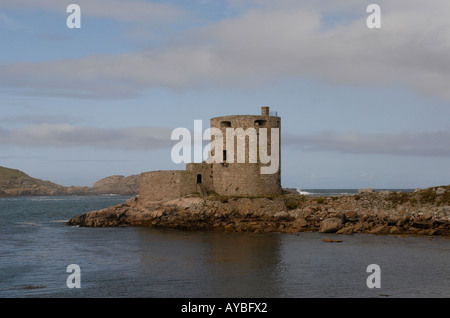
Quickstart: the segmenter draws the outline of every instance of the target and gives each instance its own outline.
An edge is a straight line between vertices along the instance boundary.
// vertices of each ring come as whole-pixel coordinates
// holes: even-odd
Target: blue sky
[[[450,2],[445,0],[422,1],[410,0],[379,1],[343,0],[298,1],[290,0],[167,1],[83,0],[68,2],[57,0],[0,0],[0,165],[22,170],[32,176],[65,185],[91,185],[99,179],[111,175],[130,175],[152,170],[185,169],[172,162],[170,132],[177,127],[193,128],[194,119],[202,119],[205,127],[211,117],[238,114],[259,114],[261,106],[268,105],[282,117],[282,184],[286,187],[311,188],[421,188],[450,183]],[[381,29],[371,29],[366,27],[367,5],[376,2],[381,8]],[[70,29],[66,27],[67,7],[72,2],[81,7],[81,29]]]

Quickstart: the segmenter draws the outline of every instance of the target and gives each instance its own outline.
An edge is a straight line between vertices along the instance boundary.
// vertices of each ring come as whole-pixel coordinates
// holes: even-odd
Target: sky
[[[194,120],[202,120],[203,129],[209,128],[209,118],[228,115],[260,114],[260,107],[268,106],[281,117],[281,166],[282,186],[306,189],[331,188],[421,188],[450,184],[450,1],[446,0],[271,0],[187,0],[169,1],[121,0],[0,0],[0,166],[22,170],[31,176],[64,185],[92,186],[99,179],[112,175],[130,175],[153,170],[185,169],[184,164],[175,164],[171,159],[171,149],[176,142],[170,139],[171,132],[177,127],[194,128]],[[80,7],[80,28],[69,28],[67,8],[72,2]],[[371,14],[366,9],[372,2],[380,7],[380,28],[368,28],[367,21]]]

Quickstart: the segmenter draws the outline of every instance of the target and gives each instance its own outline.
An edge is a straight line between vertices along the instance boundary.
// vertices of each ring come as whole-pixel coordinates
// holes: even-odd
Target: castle
[[[225,137],[232,127],[241,132],[253,132],[261,140],[260,132],[265,132],[265,139],[267,147],[266,151],[269,156],[273,155],[277,162],[276,170],[271,173],[261,173],[262,168],[269,166],[267,161],[261,160],[259,144],[258,142],[255,160],[251,160],[250,151],[250,146],[245,146],[246,141],[250,139],[248,135],[232,136],[244,141],[245,158],[244,162],[238,158],[239,152],[237,148],[239,141],[227,146],[227,139],[223,137],[223,146],[218,148],[223,151],[221,160],[212,162],[207,160],[200,163],[186,163],[186,170],[172,170],[143,172],[140,177],[140,184],[139,201],[144,202],[181,197],[189,194],[198,193],[204,196],[211,192],[226,196],[239,196],[254,197],[281,194],[281,154],[280,150],[281,140],[280,136],[281,122],[280,117],[270,115],[269,107],[265,106],[261,108],[261,115],[235,115],[210,118],[210,128],[215,128]],[[277,153],[272,153],[272,139],[274,135],[277,140]],[[209,157],[220,155],[213,153],[218,149],[211,149]],[[278,134],[272,134],[273,130]],[[210,140],[214,140],[213,134]]]

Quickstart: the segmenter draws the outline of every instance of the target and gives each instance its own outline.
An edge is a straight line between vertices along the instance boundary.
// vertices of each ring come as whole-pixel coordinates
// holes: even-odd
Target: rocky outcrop
[[[58,195],[63,194],[65,190],[63,186],[47,181],[42,180],[31,177],[19,170],[2,167],[0,167],[0,195],[3,196],[37,195]]]
[[[120,195],[137,195],[139,192],[139,175],[132,175],[127,177],[117,175],[104,178],[96,182],[93,187],[74,186],[66,187],[52,182],[30,177],[23,172],[15,169],[0,167],[0,196],[28,196],[83,195],[117,194]]]
[[[313,197],[287,192],[283,195],[263,198],[245,198],[210,195],[205,198],[194,195],[163,201],[149,201],[141,202],[137,196],[120,205],[76,216],[70,220],[67,224],[92,227],[117,226],[145,226],[165,228],[260,232],[281,232],[294,233],[308,231],[318,231],[326,233],[350,234],[355,233],[429,235],[450,236],[450,186],[444,186],[444,192],[431,188],[410,193],[363,191],[357,195],[329,197]]]
[[[112,194],[131,195],[135,195],[139,193],[139,175],[132,175],[127,177],[120,175],[115,175],[108,177],[104,178],[96,182],[90,190],[93,193]]]

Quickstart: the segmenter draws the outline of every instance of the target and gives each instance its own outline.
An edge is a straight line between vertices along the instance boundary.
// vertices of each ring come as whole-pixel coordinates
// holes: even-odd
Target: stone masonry
[[[271,136],[271,128],[277,128],[281,131],[281,118],[277,116],[270,116],[269,107],[264,106],[260,115],[238,115],[215,117],[210,120],[211,128],[217,128],[221,130],[224,137],[223,152],[223,162],[219,163],[215,162],[211,163],[204,162],[200,163],[188,163],[185,170],[153,171],[142,173],[140,179],[139,201],[142,205],[146,202],[180,197],[199,192],[202,196],[208,193],[216,193],[224,196],[255,197],[281,194],[281,150],[278,159],[279,166],[277,172],[270,174],[261,174],[261,167],[265,165],[260,162],[259,151],[256,163],[249,163],[248,136],[245,141],[247,145],[245,149],[245,163],[237,162],[237,136],[234,141],[234,158],[230,158],[231,149],[227,149],[225,136],[227,128],[242,129],[254,128],[259,138],[259,128],[267,128],[267,149],[269,156],[272,143]],[[281,149],[281,140],[278,141]],[[211,155],[215,154],[213,149]]]

